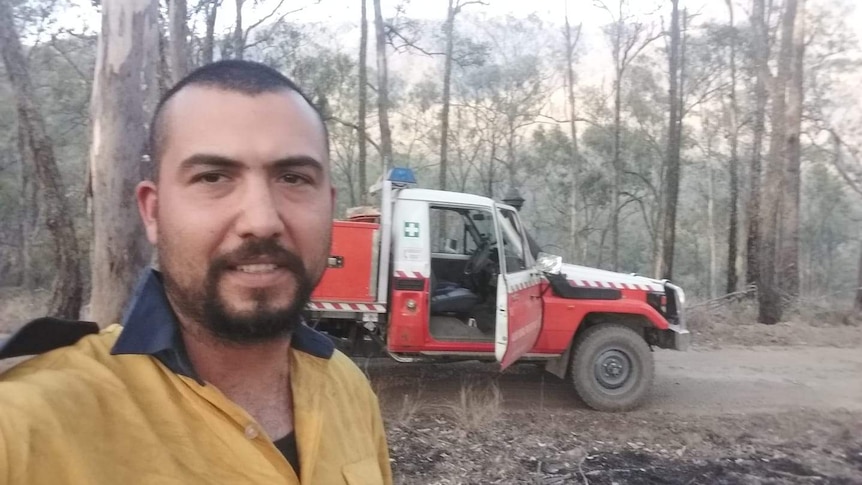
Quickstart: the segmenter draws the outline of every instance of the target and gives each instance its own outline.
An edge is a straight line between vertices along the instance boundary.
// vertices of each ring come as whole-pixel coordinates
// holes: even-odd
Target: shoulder
[[[340,351],[336,350],[330,359],[329,367],[332,378],[337,384],[347,387],[355,391],[367,392],[371,394],[371,387],[367,376],[350,358]]]
[[[97,333],[85,336],[73,344],[58,348],[33,357],[14,366],[0,374],[0,404],[10,404],[10,400],[32,399],[41,396],[47,398],[61,394],[91,391],[94,386],[109,386],[116,380],[112,368],[110,349],[120,333],[121,327],[113,325]]]
[[[73,345],[87,335],[99,333],[99,326],[93,322],[62,319],[53,317],[42,317],[30,321],[22,326],[8,338],[0,339],[0,359],[43,354],[53,350]]]
[[[318,386],[325,382],[326,393],[331,401],[350,402],[355,406],[359,404],[376,405],[376,399],[368,379],[352,360],[340,351],[335,350],[328,358],[321,358],[302,352],[295,352],[297,368],[294,368],[296,382],[300,382],[304,385]]]

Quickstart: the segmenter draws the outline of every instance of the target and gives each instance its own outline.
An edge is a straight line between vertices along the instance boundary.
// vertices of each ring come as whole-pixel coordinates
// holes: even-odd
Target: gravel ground
[[[580,402],[568,384],[532,365],[518,365],[501,374],[493,364],[399,364],[383,359],[357,360],[366,371],[381,399],[397,484],[862,484],[862,324],[859,317],[820,304],[802,305],[785,322],[772,326],[755,324],[752,303],[717,306],[705,305],[691,309],[689,321],[695,336],[692,352],[656,351],[656,381],[649,400],[638,411],[616,414],[593,412]],[[35,315],[37,305],[26,295],[0,294],[0,332],[12,330]]]
[[[568,383],[543,372],[536,365],[518,365],[501,374],[493,364],[396,364],[385,361],[360,361],[378,392],[386,419],[396,483],[411,484],[862,484],[862,329],[857,320],[838,313],[807,321],[793,320],[774,326],[757,325],[743,316],[706,314],[693,322],[695,345],[691,352],[656,351],[656,381],[649,400],[641,410],[613,415],[589,410],[578,400]]]

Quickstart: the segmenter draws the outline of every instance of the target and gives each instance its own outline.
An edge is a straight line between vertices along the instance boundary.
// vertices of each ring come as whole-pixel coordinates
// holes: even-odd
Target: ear
[[[139,183],[136,188],[136,196],[139,212],[145,228],[149,242],[154,245],[157,244],[158,236],[158,224],[157,220],[158,204],[158,194],[157,187],[154,182],[146,180]]]

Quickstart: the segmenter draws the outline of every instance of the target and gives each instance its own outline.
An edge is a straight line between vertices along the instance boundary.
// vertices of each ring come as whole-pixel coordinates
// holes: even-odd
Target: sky
[[[617,4],[614,0],[482,0],[484,5],[475,4],[466,6],[464,11],[483,12],[491,15],[525,17],[534,14],[547,22],[561,24],[567,10],[572,26],[583,23],[586,34],[598,32],[600,27],[610,21],[609,13],[600,7],[603,1],[610,6]],[[331,23],[338,25],[358,23],[360,0],[285,0],[281,11],[298,10],[287,17],[294,21]],[[448,0],[381,0],[384,18],[393,16],[398,8],[403,6],[406,17],[429,20],[444,20],[447,12]],[[91,32],[99,29],[99,18],[97,10],[91,6],[91,0],[68,0],[72,6],[59,15],[60,25],[77,29],[86,26]],[[727,19],[727,9],[725,0],[680,0],[680,7],[700,15],[702,19]],[[670,14],[670,2],[666,0],[628,0],[628,8],[637,16],[669,19]],[[272,10],[281,0],[260,0],[259,5],[252,7],[253,0],[246,0],[244,11],[244,22],[247,26]],[[224,0],[218,15],[218,30],[227,32],[231,27],[235,17],[235,1]],[[854,9],[848,20],[848,24],[862,39],[862,5]],[[741,19],[746,17],[750,0],[735,0],[736,18]],[[373,0],[367,0],[369,22],[373,20]],[[807,0],[811,3],[820,3],[825,0]],[[854,4],[855,0],[844,0]],[[188,0],[189,5],[196,1]]]
[[[562,25],[564,16],[567,10],[571,25],[583,24],[582,53],[589,57],[592,52],[606,57],[609,53],[608,46],[601,34],[600,28],[611,21],[609,13],[600,7],[603,1],[610,6],[616,4],[616,0],[481,0],[485,5],[474,4],[466,6],[464,12],[483,13],[490,15],[525,17],[534,14],[546,22]],[[281,11],[298,10],[287,17],[296,22],[317,22],[338,25],[358,25],[360,0],[285,0]],[[397,8],[403,7],[405,17],[429,20],[444,20],[447,12],[448,0],[381,0],[384,18],[394,16]],[[79,30],[83,27],[92,32],[98,31],[100,22],[98,12],[91,4],[91,0],[68,0],[72,6],[58,16],[62,26]],[[715,19],[723,21],[727,18],[727,8],[725,0],[680,0],[680,8],[687,8],[689,12],[698,14],[701,19]],[[666,0],[628,0],[627,8],[639,17],[651,17],[659,23],[661,18],[666,22],[670,15],[670,2]],[[254,0],[247,0],[243,10],[244,24],[249,25],[273,9],[281,0],[259,0],[258,5],[253,7]],[[235,1],[224,0],[218,14],[217,31],[227,32],[231,29],[235,16]],[[854,9],[848,19],[848,25],[855,30],[857,37],[862,38],[862,5]],[[747,16],[750,0],[735,0],[736,18],[743,19]],[[368,17],[373,29],[373,0],[367,0]],[[833,0],[808,0],[808,4],[828,2]],[[854,4],[857,0],[842,0]],[[196,0],[188,0],[189,5],[194,4]]]
[[[481,0],[486,5],[469,5],[465,9],[480,10],[499,15],[511,15],[522,18],[534,13],[544,20],[561,22],[567,7],[572,24],[584,23],[589,26],[599,26],[608,22],[608,14],[598,6],[602,2],[595,0]],[[282,8],[286,10],[303,8],[297,12],[289,17],[297,21],[342,23],[355,22],[359,19],[360,0],[286,0]],[[382,0],[384,18],[393,15],[397,6],[403,6],[407,16],[422,19],[444,19],[447,11],[448,0]],[[72,7],[61,15],[64,24],[70,26],[80,26],[82,22],[87,24],[94,30],[98,28],[98,13],[91,5],[91,0],[70,0]],[[687,7],[690,12],[697,12],[712,18],[725,18],[727,13],[725,0],[680,0],[680,8]],[[656,12],[660,15],[669,16],[669,2],[656,0],[629,0],[629,8],[636,13],[645,14]],[[258,7],[251,8],[252,0],[247,0],[244,15],[248,22],[255,20],[278,4],[279,0],[261,0]],[[233,21],[236,4],[230,0],[225,0],[219,12],[219,27],[227,29]],[[852,17],[851,25],[857,26],[857,32],[862,33],[862,8],[857,8]],[[743,6],[751,2],[746,0],[741,2],[736,0],[739,17]],[[367,0],[369,20],[373,16],[372,0]],[[608,5],[616,4],[615,0],[605,0]]]
[[[494,16],[526,17],[534,14],[547,23],[561,26],[567,11],[571,25],[584,24],[580,41],[578,67],[580,81],[595,85],[606,82],[611,67],[609,46],[600,29],[612,20],[609,13],[601,7],[602,1],[610,6],[618,4],[616,0],[481,0],[484,5],[474,4],[466,6],[464,12]],[[360,0],[284,0],[282,11],[299,10],[286,17],[296,23],[323,23],[341,27],[356,26],[360,17]],[[426,20],[444,20],[447,12],[448,0],[381,0],[384,18],[394,16],[398,7],[403,8],[405,17]],[[91,6],[91,0],[67,0],[72,6],[57,16],[59,26],[75,30],[98,31],[100,24],[99,12]],[[670,2],[666,0],[628,0],[627,9],[638,18],[651,18],[655,23],[668,22],[670,15]],[[726,0],[680,0],[680,7],[699,15],[700,20],[714,19],[725,22],[727,18]],[[246,0],[243,16],[246,26],[266,15],[281,0],[261,0],[254,6],[255,0]],[[235,18],[235,0],[224,0],[218,15],[217,32],[229,33]],[[421,70],[422,61],[414,56],[393,56],[390,60],[391,68],[399,70],[406,67],[415,73]],[[858,39],[862,39],[862,3],[847,16],[847,24],[855,33]],[[862,84],[862,73],[854,73],[842,82],[846,89],[847,96],[857,97],[858,85]],[[740,23],[748,16],[750,0],[735,0],[735,15]],[[836,113],[842,119],[845,115],[847,121],[862,121],[862,115],[857,108],[857,103],[850,103],[844,115]],[[354,49],[359,40],[353,31],[336,40],[343,48]],[[808,4],[822,4],[831,5],[836,1],[844,1],[851,5],[862,2],[856,0],[807,0]],[[367,0],[367,8],[371,34],[373,34],[373,0]],[[369,62],[373,63],[374,52],[372,47],[369,51]],[[559,29],[549,30],[549,35],[559,36]],[[187,0],[191,6],[197,0]]]

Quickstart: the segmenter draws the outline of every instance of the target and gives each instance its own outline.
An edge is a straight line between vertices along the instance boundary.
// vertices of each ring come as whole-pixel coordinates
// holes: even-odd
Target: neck
[[[190,361],[201,378],[217,388],[227,397],[242,408],[259,423],[273,440],[283,437],[293,430],[291,391],[288,354],[291,338],[285,337],[265,342],[250,344],[228,343],[216,338],[195,323],[181,325],[182,335]]]
[[[247,344],[226,342],[213,336],[208,332],[196,325],[195,329],[183,324],[182,336],[189,358],[195,370],[204,381],[212,383],[225,393],[234,388],[252,387],[258,384],[264,386],[271,385],[273,380],[287,380],[289,371],[288,354],[290,338],[284,337],[269,341]],[[275,391],[282,386],[270,387],[270,391]]]

